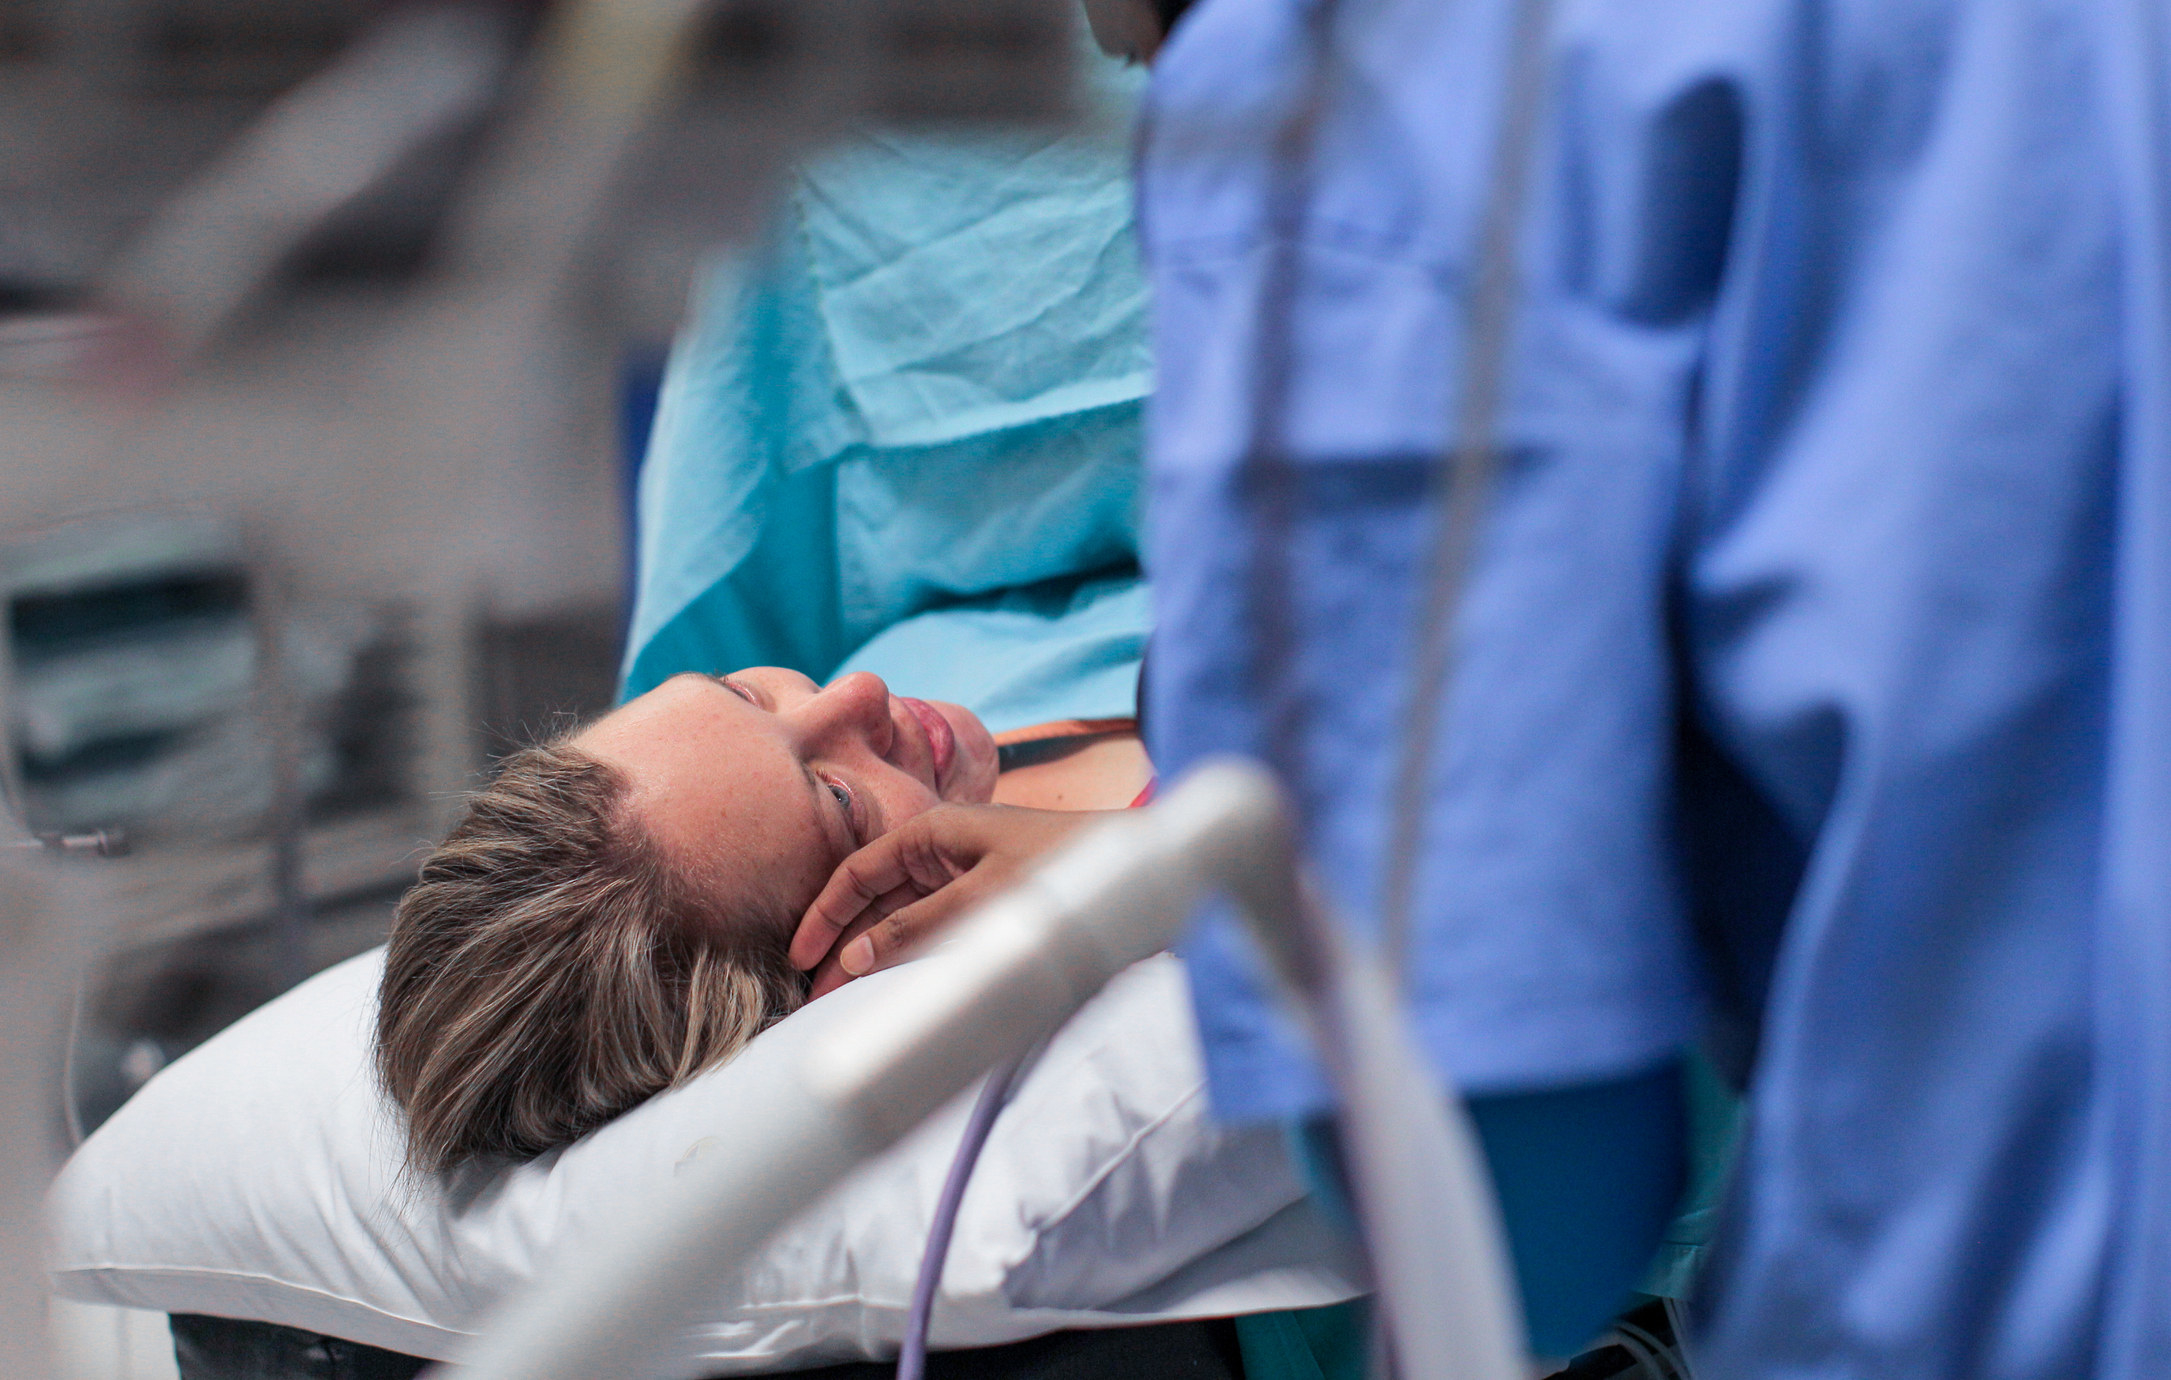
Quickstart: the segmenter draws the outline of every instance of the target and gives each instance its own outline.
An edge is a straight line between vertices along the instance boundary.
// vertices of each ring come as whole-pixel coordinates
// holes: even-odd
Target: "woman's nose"
[[[828,684],[802,705],[800,714],[808,734],[821,737],[847,736],[862,739],[876,755],[887,755],[894,735],[890,693],[883,679],[869,672],[855,672]]]

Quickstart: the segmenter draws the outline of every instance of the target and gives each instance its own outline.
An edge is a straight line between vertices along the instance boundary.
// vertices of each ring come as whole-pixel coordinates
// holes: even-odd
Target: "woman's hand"
[[[889,966],[980,901],[1013,885],[1040,857],[1062,844],[1073,832],[1101,817],[1101,812],[1047,811],[1006,806],[946,804],[924,811],[845,858],[803,918],[791,944],[790,959],[798,969],[815,969],[812,995],[818,997],[856,977]]]

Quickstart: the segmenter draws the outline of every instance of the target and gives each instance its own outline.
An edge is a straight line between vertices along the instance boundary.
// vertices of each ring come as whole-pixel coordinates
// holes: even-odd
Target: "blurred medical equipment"
[[[276,101],[235,144],[161,210],[150,231],[134,240],[102,274],[101,298],[141,314],[158,337],[151,348],[187,357],[206,347],[330,217],[356,201],[422,147],[480,116],[498,87],[512,55],[505,17],[474,6],[397,11],[347,50],[337,63]]]
[[[610,1247],[560,1270],[504,1314],[456,1373],[477,1380],[575,1380],[601,1373],[645,1375],[715,1274],[732,1266],[864,1159],[908,1132],[995,1062],[1042,1040],[1117,972],[1168,945],[1203,895],[1218,891],[1237,899],[1290,993],[1316,1030],[1344,1101],[1343,1135],[1366,1242],[1399,1364],[1410,1374],[1450,1380],[1512,1380],[1525,1370],[1519,1318],[1485,1175],[1467,1127],[1442,1099],[1407,1096],[1426,1077],[1384,975],[1317,912],[1297,873],[1277,789],[1258,768],[1227,764],[1201,769],[1154,805],[1100,825],[1016,890],[989,905],[853,1021],[808,1052],[795,1097],[779,1097],[751,1133],[692,1165],[684,1181],[654,1196]]]

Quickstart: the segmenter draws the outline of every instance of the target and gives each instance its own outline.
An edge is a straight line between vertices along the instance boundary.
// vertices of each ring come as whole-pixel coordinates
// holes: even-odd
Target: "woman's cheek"
[[[978,718],[956,706],[939,705],[956,733],[957,754],[950,775],[942,790],[943,799],[958,803],[986,803],[991,800],[999,771],[999,755],[992,737]]]
[[[991,802],[998,772],[995,758],[992,751],[984,761],[976,760],[969,764],[969,769],[956,772],[944,792],[944,798],[957,803],[982,804]]]
[[[876,833],[886,833],[943,802],[943,798],[923,783],[911,777],[901,777],[882,792],[880,799],[880,820]]]

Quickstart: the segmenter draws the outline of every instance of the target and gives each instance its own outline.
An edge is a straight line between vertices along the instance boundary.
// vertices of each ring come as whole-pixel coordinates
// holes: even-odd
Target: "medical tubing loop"
[[[1631,1356],[1635,1374],[1643,1380],[1672,1380],[1670,1369],[1662,1365],[1659,1353],[1634,1339],[1626,1333],[1620,1333],[1617,1338],[1619,1346]]]
[[[1519,242],[1526,216],[1535,144],[1543,112],[1546,37],[1550,28],[1551,0],[1508,0],[1513,9],[1508,89],[1494,148],[1493,178],[1481,225],[1477,271],[1465,318],[1463,383],[1445,427],[1445,442],[1429,480],[1426,565],[1412,630],[1414,656],[1390,801],[1390,833],[1382,880],[1382,955],[1391,972],[1406,974],[1414,925],[1415,892],[1433,763],[1440,754],[1443,717],[1449,712],[1457,667],[1455,636],[1499,468],[1498,428],[1507,377],[1520,269]]]
[[[962,1200],[981,1153],[997,1119],[1018,1080],[1026,1060],[1022,1058],[1007,1062],[990,1073],[973,1106],[938,1199],[902,1337],[895,1380],[921,1380],[925,1369],[933,1306],[939,1289]]]
[[[1634,1354],[1646,1350],[1650,1353],[1650,1360],[1641,1362],[1655,1380],[1691,1380],[1686,1371],[1677,1359],[1677,1348],[1668,1344],[1651,1332],[1621,1318],[1615,1320],[1613,1326],[1623,1345]]]

